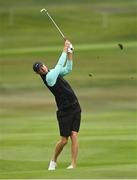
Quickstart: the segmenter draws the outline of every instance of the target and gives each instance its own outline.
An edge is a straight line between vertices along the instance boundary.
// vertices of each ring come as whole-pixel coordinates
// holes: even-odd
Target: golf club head
[[[45,9],[41,9],[40,12],[42,13],[43,12],[47,12],[47,10]]]

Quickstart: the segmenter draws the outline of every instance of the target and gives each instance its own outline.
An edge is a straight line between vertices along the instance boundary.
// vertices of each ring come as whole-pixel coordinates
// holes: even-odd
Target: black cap
[[[33,65],[33,70],[36,72],[38,72],[41,66],[42,66],[44,65],[40,62],[35,62]]]

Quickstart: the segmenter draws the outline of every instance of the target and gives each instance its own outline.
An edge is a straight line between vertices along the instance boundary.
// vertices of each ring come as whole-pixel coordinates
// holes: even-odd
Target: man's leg
[[[52,160],[50,162],[48,170],[55,170],[56,169],[56,165],[57,159],[59,155],[63,149],[63,147],[67,144],[68,140],[68,137],[61,137],[61,139],[56,145],[54,154]]]
[[[55,163],[56,162],[59,155],[63,149],[63,147],[67,144],[68,140],[68,137],[61,137],[61,139],[56,145],[54,154],[52,159]]]
[[[63,149],[63,147],[67,144],[68,138],[69,137],[61,137],[61,139],[56,145],[54,154],[52,160],[50,162],[48,170],[55,170],[56,166],[57,159],[59,155]]]
[[[72,157],[71,166],[69,167],[75,168],[76,166],[77,157],[78,151],[78,133],[76,131],[72,131],[71,134],[71,136],[70,136],[72,144],[71,145],[71,151]]]

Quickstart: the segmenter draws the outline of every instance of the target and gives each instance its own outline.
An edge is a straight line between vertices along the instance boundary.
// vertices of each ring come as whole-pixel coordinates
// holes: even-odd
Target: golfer
[[[68,141],[69,136],[71,140],[71,151],[72,155],[71,164],[66,168],[68,169],[72,169],[76,167],[77,156],[78,152],[78,134],[80,126],[81,114],[81,109],[77,98],[74,92],[68,82],[62,77],[68,74],[72,69],[72,63],[73,65],[72,58],[72,45],[67,39],[64,46],[63,51],[54,69],[50,69],[42,63],[41,62],[37,62],[33,65],[33,69],[36,73],[40,75],[44,83],[51,92],[55,97],[56,103],[58,108],[57,113],[57,117],[60,133],[61,138],[59,142],[57,143],[55,147],[55,151],[51,160],[49,166],[48,170],[55,170],[57,165],[57,159],[59,155]]]

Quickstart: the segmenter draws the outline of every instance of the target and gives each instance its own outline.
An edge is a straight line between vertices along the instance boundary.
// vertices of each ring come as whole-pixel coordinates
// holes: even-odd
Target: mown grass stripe
[[[137,164],[123,164],[119,165],[121,164],[116,165],[114,164],[115,165],[110,165],[110,167],[106,166],[107,167],[92,167],[92,170],[90,166],[90,168],[84,167],[79,167],[75,170],[78,171],[82,169],[89,171],[89,170],[92,171],[105,171],[103,170],[108,171],[113,169],[117,170],[121,170],[121,168],[128,169],[136,165]],[[38,170],[34,169],[36,170],[32,170],[24,171],[26,170],[17,171],[1,172],[0,171],[1,176],[3,174],[17,174],[28,173],[32,173],[43,172],[48,173],[46,172],[50,173],[46,168],[44,169]],[[66,167],[62,168],[61,167],[57,169],[56,172],[63,171],[63,172],[67,172],[69,171],[64,168]],[[111,180],[113,180],[112,178]]]
[[[29,48],[11,49],[6,49],[0,50],[0,56],[13,55],[27,54],[31,53],[35,53],[50,52],[54,52],[58,51],[62,49],[62,46],[52,46],[48,47],[44,46],[46,47],[39,47],[31,48],[27,47]],[[104,44],[79,44],[75,45],[75,51],[80,51],[93,50],[97,50],[101,49],[102,50],[113,49],[118,48],[118,45],[115,43],[106,43]],[[137,43],[135,42],[125,42],[123,43],[124,47],[124,48],[128,48],[137,47]]]

